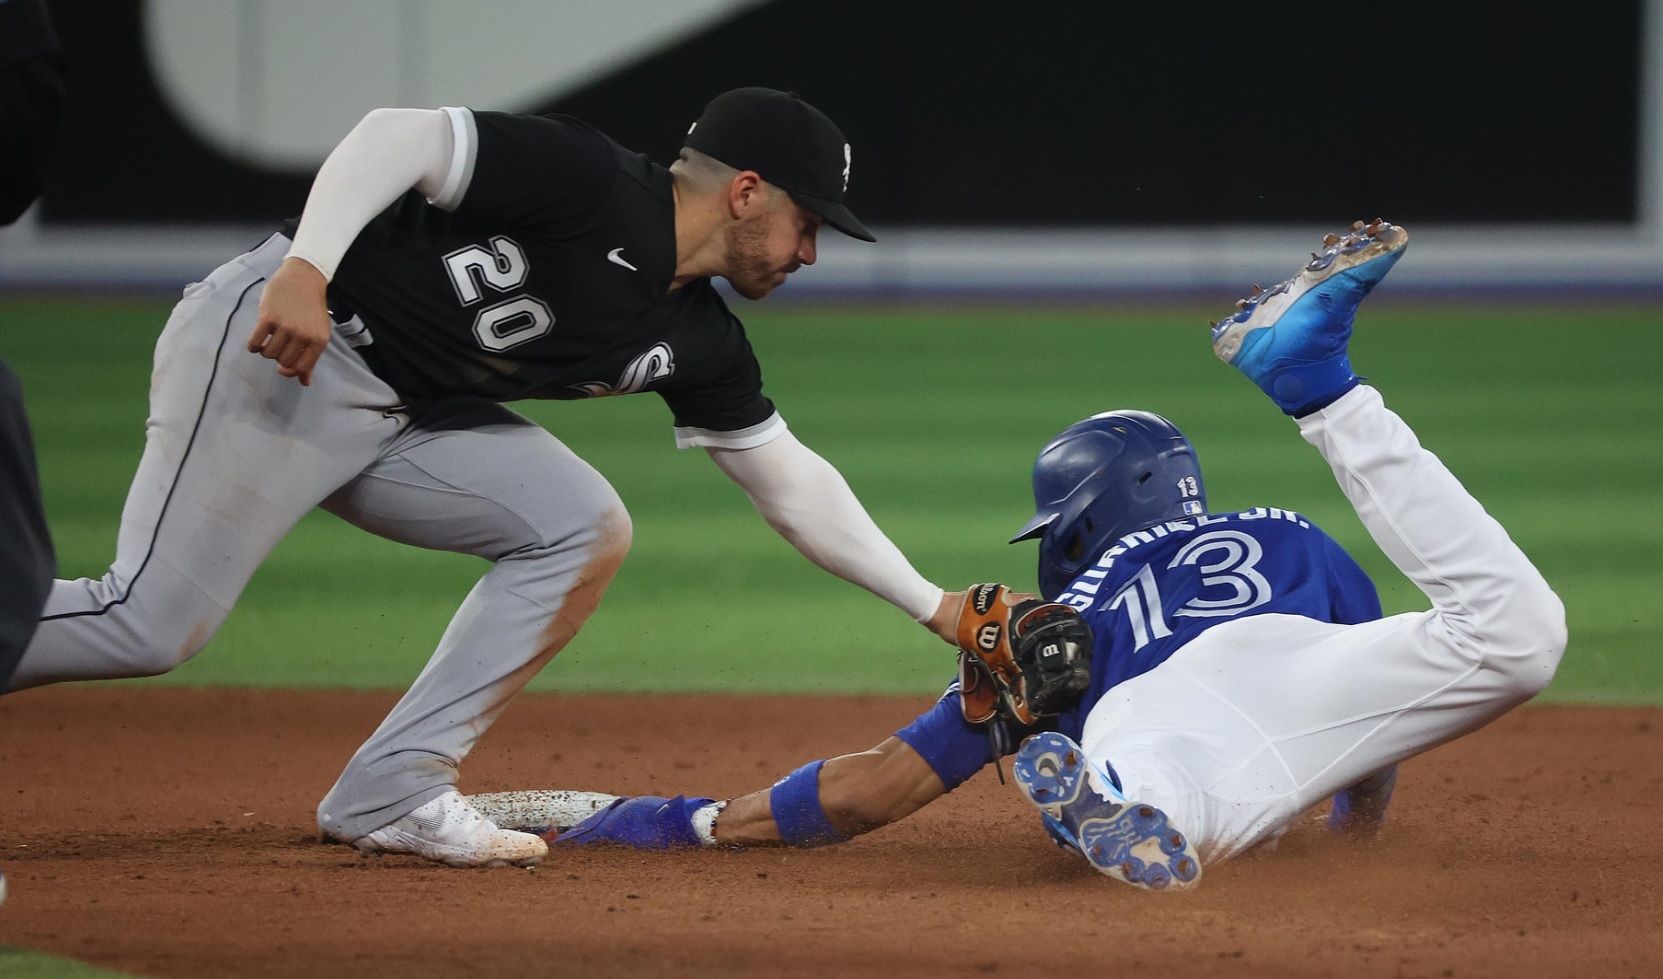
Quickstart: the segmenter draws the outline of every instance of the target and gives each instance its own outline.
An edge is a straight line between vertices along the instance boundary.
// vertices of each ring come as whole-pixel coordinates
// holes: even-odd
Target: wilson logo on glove
[[[1075,609],[1029,597],[1012,604],[1010,589],[998,584],[982,584],[969,589],[954,632],[960,647],[961,708],[968,722],[985,723],[1000,716],[1024,725],[1032,725],[1039,717],[1055,714],[1075,703],[1090,684],[1091,631]]]

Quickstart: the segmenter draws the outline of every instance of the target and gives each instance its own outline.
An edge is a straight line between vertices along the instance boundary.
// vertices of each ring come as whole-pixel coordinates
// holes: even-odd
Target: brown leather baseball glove
[[[1005,585],[990,583],[971,586],[958,615],[956,637],[960,652],[960,688],[964,715],[969,722],[981,724],[1000,716],[1026,726],[1073,705],[1089,686],[1092,637],[1088,626],[1074,608],[1011,592]]]

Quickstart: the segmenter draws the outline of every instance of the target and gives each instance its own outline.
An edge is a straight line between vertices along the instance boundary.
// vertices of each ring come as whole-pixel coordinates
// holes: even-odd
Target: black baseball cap
[[[844,204],[851,163],[850,146],[840,129],[823,113],[793,93],[758,86],[728,90],[712,99],[688,132],[683,144],[736,169],[756,171],[766,181],[785,190],[800,204],[822,217],[827,224],[854,238],[871,242],[877,239]]]

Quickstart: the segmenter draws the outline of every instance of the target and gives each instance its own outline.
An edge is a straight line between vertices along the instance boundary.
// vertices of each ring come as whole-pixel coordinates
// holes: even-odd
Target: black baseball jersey
[[[674,414],[678,444],[747,446],[765,441],[784,427],[763,393],[760,368],[741,325],[706,278],[669,292],[676,262],[674,207],[669,172],[576,119],[448,109],[456,140],[451,177],[432,204],[412,190],[370,222],[343,258],[328,294],[335,315],[360,317],[374,341],[359,350],[375,372],[413,403],[463,393],[505,402],[525,398],[572,399],[653,391],[662,396]]]

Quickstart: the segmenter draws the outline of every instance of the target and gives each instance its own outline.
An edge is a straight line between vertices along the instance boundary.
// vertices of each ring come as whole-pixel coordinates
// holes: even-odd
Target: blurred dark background
[[[855,147],[850,201],[878,225],[1170,225],[1328,222],[1336,214],[1413,212],[1421,222],[1630,222],[1636,219],[1641,0],[1617,0],[1579,8],[1553,2],[1423,5],[1323,5],[1222,3],[1018,5],[990,0],[846,0],[832,4],[777,0],[739,12],[546,105],[477,107],[571,112],[592,120],[622,142],[667,161],[709,94],[748,83],[795,89],[839,120]],[[229,159],[191,133],[164,103],[141,41],[141,0],[57,0],[51,6],[74,69],[67,125],[43,211],[46,225],[175,222],[250,224],[298,211],[311,171],[267,169]]]

